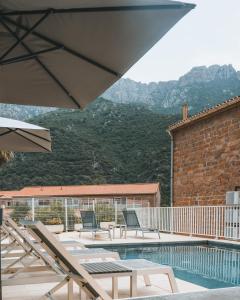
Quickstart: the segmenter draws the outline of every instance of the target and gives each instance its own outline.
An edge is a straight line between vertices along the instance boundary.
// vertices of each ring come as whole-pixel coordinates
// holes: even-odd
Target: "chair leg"
[[[68,286],[68,300],[73,300],[73,280],[71,279],[69,279]]]
[[[124,234],[124,236],[125,240],[127,237],[127,232],[126,228],[123,228],[122,231],[122,238]]]
[[[53,299],[52,295],[57,291],[62,288],[65,284],[68,284],[69,280],[70,279],[66,278],[61,282],[59,283],[44,295],[39,299],[43,299],[47,298],[49,299]]]
[[[142,230],[142,237],[144,240],[144,232]]]
[[[160,240],[160,231],[158,229],[157,233]]]
[[[151,284],[150,280],[149,275],[144,275],[143,278],[144,276],[144,281],[146,286],[151,286]]]
[[[169,282],[171,287],[172,293],[174,293],[178,292],[178,289],[176,281],[174,274],[172,270],[168,270],[170,271],[167,273],[168,279],[169,277]]]
[[[118,299],[118,277],[113,276],[112,279],[112,298],[114,299]]]
[[[137,274],[132,274],[130,277],[130,297],[136,297],[137,295]]]
[[[79,300],[87,300],[87,296],[83,289],[80,287],[79,288]]]

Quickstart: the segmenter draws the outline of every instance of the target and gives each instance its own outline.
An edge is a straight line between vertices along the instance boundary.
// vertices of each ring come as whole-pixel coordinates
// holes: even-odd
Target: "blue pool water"
[[[221,244],[218,246],[205,243],[201,244],[194,244],[154,245],[149,246],[143,245],[134,246],[126,245],[106,247],[106,249],[110,250],[118,251],[122,259],[128,259],[143,258],[158,263],[172,266],[176,277],[189,282],[211,289],[236,286],[240,285],[240,249],[228,247],[226,248]]]

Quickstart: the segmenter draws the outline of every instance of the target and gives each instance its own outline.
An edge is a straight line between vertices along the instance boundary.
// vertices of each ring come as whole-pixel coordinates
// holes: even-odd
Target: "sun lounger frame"
[[[37,242],[39,242],[42,246],[47,252],[56,262],[61,269],[67,274],[68,278],[68,283],[74,281],[78,284],[80,289],[84,291],[90,298],[95,299],[110,300],[112,299],[100,286],[88,272],[81,266],[76,258],[70,255],[60,242],[47,230],[41,222],[27,226],[28,229]],[[54,288],[48,292],[48,295],[51,295],[64,285],[67,283],[65,282],[59,284]],[[72,291],[68,293],[72,295]],[[70,297],[69,300],[73,298]]]

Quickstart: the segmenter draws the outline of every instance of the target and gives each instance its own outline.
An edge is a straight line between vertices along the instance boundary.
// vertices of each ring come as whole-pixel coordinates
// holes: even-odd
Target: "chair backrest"
[[[27,226],[27,228],[34,237],[41,245],[45,249],[49,256],[55,259],[56,263],[62,269],[71,276],[71,274],[74,275],[73,278],[85,291],[88,295],[94,299],[112,300],[112,299],[100,286],[95,280],[81,265],[78,260],[78,259],[70,255],[70,254],[53,235],[52,233],[48,231],[46,227],[39,221],[38,223]]]
[[[122,211],[125,223],[128,228],[141,228],[137,215],[135,210],[124,210]]]
[[[83,228],[88,229],[94,229],[98,228],[98,225],[96,219],[95,212],[93,211],[80,211],[80,212],[82,223]]]

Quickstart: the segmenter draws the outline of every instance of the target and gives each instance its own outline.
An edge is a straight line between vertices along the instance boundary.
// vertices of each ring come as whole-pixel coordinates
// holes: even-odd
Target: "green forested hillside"
[[[15,189],[31,185],[60,185],[106,183],[151,182],[161,182],[162,196],[165,202],[169,200],[170,162],[170,140],[165,130],[168,125],[176,120],[176,117],[164,116],[149,110],[145,107],[135,104],[116,104],[99,98],[84,111],[69,111],[58,110],[36,117],[30,121],[51,129],[53,142],[53,152],[49,154],[16,154],[14,160],[0,170],[0,189]]]

